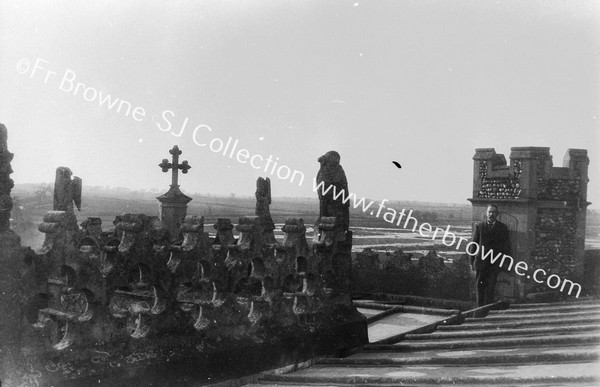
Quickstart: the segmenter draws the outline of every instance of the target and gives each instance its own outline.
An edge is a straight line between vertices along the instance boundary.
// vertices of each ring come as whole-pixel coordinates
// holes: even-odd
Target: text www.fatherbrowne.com
[[[456,235],[450,231],[450,224],[445,229],[433,226],[427,222],[419,223],[417,219],[412,216],[413,210],[407,212],[404,208],[400,211],[384,206],[388,199],[383,199],[377,206],[377,210],[373,209],[368,213],[372,216],[379,218],[385,208],[382,219],[388,223],[407,229],[412,225],[412,232],[417,232],[422,236],[433,240],[440,239],[445,246],[452,247],[454,244],[457,251],[463,246],[467,254],[474,256],[481,252],[481,259],[489,261],[508,271],[514,270],[517,275],[531,279],[539,284],[544,283],[551,289],[558,289],[563,292],[568,288],[567,294],[570,295],[576,290],[575,298],[579,297],[582,289],[580,284],[554,274],[546,277],[547,273],[544,269],[537,269],[530,274],[530,269],[527,263],[519,260],[516,264],[514,258],[509,255],[501,253],[494,254],[493,249],[486,250],[485,246]],[[318,183],[313,179],[313,192],[319,191],[323,195],[331,195],[334,200],[340,200],[343,204],[350,203],[354,209],[360,209],[364,214],[376,203],[363,197],[359,198],[353,193],[348,193],[343,189],[339,189],[333,185],[325,186],[324,180]]]

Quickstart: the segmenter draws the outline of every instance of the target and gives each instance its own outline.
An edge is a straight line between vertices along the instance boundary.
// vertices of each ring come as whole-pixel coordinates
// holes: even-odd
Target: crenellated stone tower
[[[512,147],[509,165],[503,154],[497,154],[493,148],[477,148],[474,156],[473,195],[469,200],[473,205],[473,222],[481,221],[484,217],[487,204],[492,203],[498,205],[501,221],[507,224],[511,234],[512,255],[516,262],[525,261],[529,269],[526,275],[518,276],[513,272],[501,274],[497,288],[498,296],[512,300],[534,299],[559,297],[562,283],[553,290],[556,280],[548,284],[535,282],[532,277],[533,271],[543,269],[546,273],[544,280],[554,274],[577,283],[582,280],[585,233],[585,225],[587,202],[588,164],[587,150],[569,149],[565,155],[562,167],[554,167],[548,147]],[[566,295],[570,288],[568,283],[562,294]],[[578,291],[575,287],[572,296]]]

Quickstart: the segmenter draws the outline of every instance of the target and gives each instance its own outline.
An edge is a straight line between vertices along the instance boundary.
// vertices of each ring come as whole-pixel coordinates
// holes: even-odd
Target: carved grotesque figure
[[[255,215],[260,216],[267,218],[271,217],[269,209],[269,205],[271,204],[271,190],[270,179],[268,178],[265,179],[260,176],[257,180],[257,187],[255,195],[257,200],[256,205]]]
[[[345,231],[349,226],[349,202],[343,203],[342,197],[347,197],[349,193],[348,189],[348,185],[345,173],[340,163],[340,156],[338,152],[334,151],[329,151],[318,159],[320,166],[317,176],[317,186],[323,182],[323,186],[318,190],[318,194],[320,202],[320,211],[319,220],[323,217],[335,217],[337,224],[342,226]],[[334,192],[339,195],[334,200]],[[345,194],[338,194],[343,190]],[[328,186],[332,186],[330,190]]]

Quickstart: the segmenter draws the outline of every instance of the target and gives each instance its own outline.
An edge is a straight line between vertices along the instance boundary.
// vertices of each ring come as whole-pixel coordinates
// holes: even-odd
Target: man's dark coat
[[[511,255],[511,248],[509,238],[509,231],[505,223],[497,221],[491,226],[485,221],[476,224],[473,236],[473,241],[479,244],[478,254],[475,256],[471,256],[471,265],[474,265],[476,271],[486,271],[493,269],[500,270],[499,266],[502,259],[502,254],[493,266],[490,261],[491,255],[487,257],[485,261],[481,260],[483,248],[486,252],[492,249],[494,258],[499,253]]]

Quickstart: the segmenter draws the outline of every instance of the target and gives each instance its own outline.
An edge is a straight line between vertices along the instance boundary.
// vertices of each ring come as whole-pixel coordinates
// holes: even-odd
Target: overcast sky
[[[311,182],[319,167],[317,157],[332,149],[340,153],[351,191],[374,199],[438,201],[465,203],[472,190],[474,148],[491,147],[508,157],[513,146],[550,146],[555,166],[561,166],[567,148],[587,148],[591,162],[588,200],[600,206],[599,72],[600,68],[600,1],[220,1],[162,2],[148,1],[44,2],[0,1],[0,121],[9,128],[9,149],[15,153],[13,178],[16,183],[52,182],[57,166],[67,166],[88,185],[167,189],[171,178],[157,166],[177,143],[193,169],[179,179],[183,191],[193,193],[253,195],[257,176],[271,176],[273,196],[314,196]],[[214,152],[230,138],[237,144],[233,157]],[[264,171],[269,156],[279,164],[273,174]],[[298,170],[296,182],[276,177],[286,173]],[[299,187],[299,171],[306,177]]]

